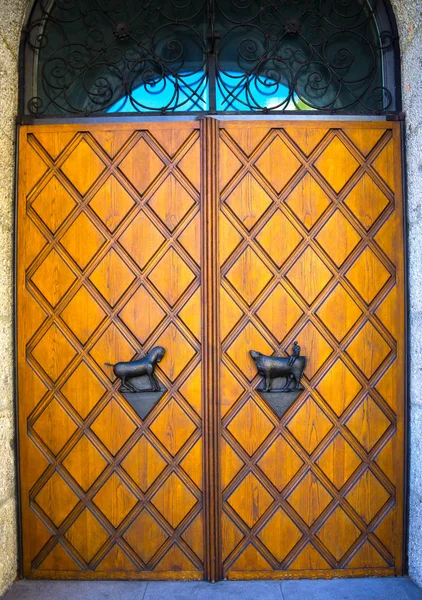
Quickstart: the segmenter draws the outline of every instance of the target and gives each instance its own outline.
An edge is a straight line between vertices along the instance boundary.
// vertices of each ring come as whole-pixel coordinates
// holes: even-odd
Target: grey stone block
[[[422,581],[422,538],[421,534],[422,512],[422,472],[421,468],[422,460],[422,444],[418,442],[420,438],[422,430],[422,405],[413,401],[411,396],[409,432],[411,441],[410,454],[409,483],[409,494],[408,498],[409,506],[409,545],[408,549],[409,559],[409,574],[418,583]]]
[[[4,595],[3,600],[142,600],[145,594],[147,583],[134,581],[127,582],[97,581],[19,581]]]
[[[420,525],[422,522],[422,503],[421,492],[417,493],[413,490],[411,490],[409,496],[409,544],[408,548],[409,562],[409,576],[419,584],[422,580],[422,567],[421,544],[421,538]]]
[[[149,582],[144,600],[241,600],[282,600],[281,590],[279,582],[271,581],[241,581],[237,582],[221,582],[214,584],[205,582]]]
[[[3,235],[9,234],[10,241],[4,240],[9,246],[5,248],[3,260],[9,259],[10,263],[12,246],[11,243],[14,224],[14,204],[15,166],[15,142],[7,135],[0,130],[0,154],[1,158],[0,181],[0,227]],[[0,123],[4,125],[4,120],[1,118]],[[1,107],[1,99],[0,101],[0,109]]]
[[[1,13],[0,28],[0,34],[3,42],[17,58],[18,54],[18,48],[19,40],[23,24],[24,18],[29,8],[34,3],[30,0],[14,0],[13,2],[7,1],[1,2],[0,15]]]
[[[1,453],[0,468],[0,506],[4,505],[9,499],[15,497],[15,481],[14,446],[14,426],[13,415],[10,410],[0,414],[0,449]]]
[[[0,129],[10,137],[14,136],[13,120],[16,116],[17,109],[18,89],[18,65],[17,56],[11,51],[10,47],[6,46],[0,39],[0,102],[1,110]]]
[[[16,577],[17,571],[17,544],[16,521],[16,514],[15,499],[11,498],[0,507],[0,594],[2,594]]]
[[[420,72],[422,65],[421,45],[422,41],[422,27],[420,27],[411,42],[403,53],[402,60],[402,78],[403,100],[403,107],[406,113],[406,123],[407,131],[411,134],[422,121],[422,107],[420,102],[422,86],[421,78],[417,76],[418,71]]]
[[[108,599],[119,600],[387,600],[422,600],[422,592],[409,578],[367,578],[363,579],[339,579],[328,581],[321,580],[279,581],[227,581],[211,584],[204,582],[117,582],[35,581],[22,581],[15,584],[4,596],[2,600],[86,600],[104,600]]]
[[[0,363],[3,367],[0,373],[0,412],[8,411],[12,412],[14,410],[13,403],[13,392],[14,388],[13,373],[13,365],[10,360],[10,356],[13,356],[13,344],[12,325],[9,318],[0,315]],[[10,417],[13,418],[13,413]]]
[[[401,49],[403,53],[409,45],[414,41],[415,35],[422,24],[422,4],[420,0],[391,0],[391,4],[395,15],[399,32]]]
[[[408,223],[410,224],[409,233],[411,233],[411,228],[421,223],[422,213],[422,203],[420,191],[422,183],[422,125],[421,123],[410,132],[406,132],[406,174],[407,178],[406,187],[406,198]]]
[[[422,600],[422,592],[414,583],[407,578],[365,578],[363,579],[350,579],[318,580],[314,581],[310,580],[292,581],[283,582],[281,586],[283,596],[283,600],[389,600]]]

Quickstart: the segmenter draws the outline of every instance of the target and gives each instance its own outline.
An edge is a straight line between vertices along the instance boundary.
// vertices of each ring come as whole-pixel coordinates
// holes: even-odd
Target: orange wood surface
[[[18,255],[19,409],[20,413],[24,574],[33,577],[203,578],[203,545],[200,267],[199,132],[197,123],[132,126],[61,126],[21,128],[20,141]],[[143,422],[118,391],[119,383],[106,363],[131,360],[159,344],[167,350],[157,375],[168,391]]]
[[[17,258],[18,391],[24,575],[35,578],[241,579],[389,575],[402,573],[405,393],[404,264],[400,125],[378,122],[206,121],[30,126],[20,129]],[[280,420],[255,390],[259,380],[249,350],[285,356],[296,339],[307,359],[303,392]],[[143,422],[119,393],[111,368],[104,365],[141,356],[156,344],[167,349],[157,375],[168,391]]]
[[[402,573],[405,373],[403,221],[399,126],[388,123],[244,122],[220,122],[220,261],[221,265],[220,326],[222,343],[221,394],[222,440],[221,451],[222,520],[224,576],[235,579],[383,574]],[[248,350],[285,357],[297,339],[307,360],[303,392],[280,420],[255,390],[260,379]]]

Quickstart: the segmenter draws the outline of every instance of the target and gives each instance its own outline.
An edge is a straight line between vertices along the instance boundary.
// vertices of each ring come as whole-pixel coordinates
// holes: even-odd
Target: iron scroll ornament
[[[296,341],[293,346],[293,353],[288,357],[284,357],[266,356],[251,349],[250,354],[256,365],[259,374],[262,378],[262,380],[256,389],[261,396],[271,407],[277,415],[280,418],[304,390],[301,380],[306,366],[306,356],[300,356],[300,347]]]
[[[23,34],[26,84],[23,88],[22,112],[33,117],[77,115],[84,116],[106,115],[111,112],[157,114],[200,112],[204,113],[319,111],[328,113],[379,114],[400,110],[399,86],[395,61],[398,56],[398,37],[385,0],[188,0],[181,2],[174,0],[103,0],[36,0],[29,23]]]
[[[162,346],[157,346],[150,351],[146,356],[141,359],[129,362],[119,362],[113,365],[109,363],[104,364],[113,367],[114,375],[121,380],[119,391],[139,416],[144,419],[158,402],[167,390],[162,386],[155,373],[156,364],[160,362],[164,356],[165,350]]]

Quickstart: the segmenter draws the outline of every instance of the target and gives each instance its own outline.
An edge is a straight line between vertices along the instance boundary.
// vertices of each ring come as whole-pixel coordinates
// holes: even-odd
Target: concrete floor
[[[3,596],[2,600],[233,600],[372,600],[422,600],[422,591],[408,578],[369,578],[367,579],[340,579],[328,581],[320,580],[282,581],[222,582],[213,585],[205,582],[117,582],[33,581],[19,581]]]

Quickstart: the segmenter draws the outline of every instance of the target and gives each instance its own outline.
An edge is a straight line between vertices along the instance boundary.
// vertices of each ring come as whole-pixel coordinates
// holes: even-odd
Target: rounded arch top
[[[261,113],[305,113],[379,115],[401,111],[398,34],[393,12],[387,0],[35,0],[22,34],[20,108],[21,115],[35,118],[108,116],[112,113],[124,114]]]

